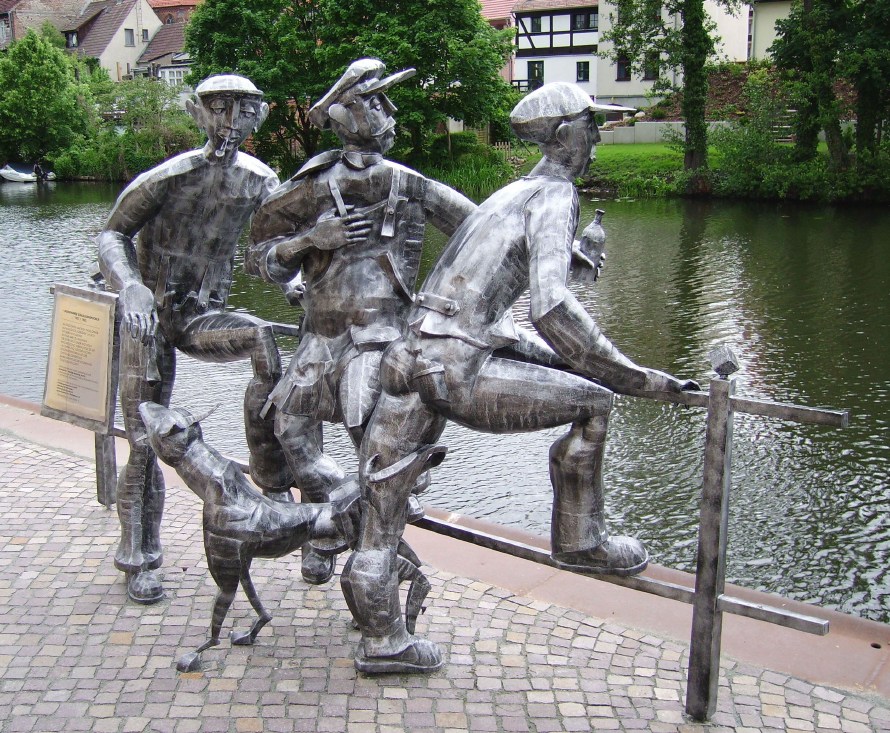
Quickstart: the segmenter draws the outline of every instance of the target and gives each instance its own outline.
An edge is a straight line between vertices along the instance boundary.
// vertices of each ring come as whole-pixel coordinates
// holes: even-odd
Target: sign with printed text
[[[113,423],[116,382],[116,363],[114,345],[116,295],[101,291],[56,284],[54,288],[55,297],[42,414],[76,424],[101,433],[107,433]]]

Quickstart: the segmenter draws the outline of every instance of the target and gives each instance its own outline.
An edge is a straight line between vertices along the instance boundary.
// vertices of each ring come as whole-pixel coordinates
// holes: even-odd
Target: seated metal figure
[[[698,388],[662,372],[639,367],[612,345],[567,287],[579,214],[578,196],[572,181],[586,170],[599,135],[590,98],[574,84],[553,83],[527,95],[513,110],[510,121],[519,138],[539,144],[544,157],[531,173],[494,194],[463,222],[428,276],[407,317],[407,334],[385,351],[379,373],[383,389],[362,443],[360,457],[364,520],[357,548],[340,578],[348,604],[363,634],[355,660],[357,670],[367,673],[429,672],[442,666],[442,655],[435,644],[408,632],[399,613],[397,546],[404,528],[405,502],[416,475],[427,467],[432,448],[449,420],[490,433],[529,431],[571,424],[569,432],[554,443],[549,454],[554,495],[551,538],[553,558],[560,566],[580,572],[628,575],[643,571],[649,558],[645,547],[634,538],[610,535],[605,522],[602,468],[608,419],[615,391],[640,396]],[[501,357],[504,350],[522,340],[510,314],[512,306],[526,289],[530,290],[530,318],[535,329],[573,372]],[[574,257],[595,269],[598,254],[577,250]],[[581,240],[585,249],[603,239],[595,226]]]
[[[395,140],[394,106],[385,93],[391,86],[414,75],[413,68],[385,77],[385,65],[377,59],[362,59],[351,64],[329,92],[310,109],[310,119],[319,128],[332,130],[342,142],[342,149],[325,152],[308,161],[301,170],[265,201],[252,222],[247,270],[287,289],[301,276],[302,305],[305,311],[300,344],[269,402],[277,407],[276,431],[304,501],[321,502],[344,477],[344,470],[323,451],[322,422],[342,422],[355,444],[359,444],[380,390],[377,374],[382,352],[401,332],[405,315],[412,301],[427,220],[449,236],[476,206],[469,199],[446,186],[383,157]],[[309,583],[324,583],[333,575],[333,560],[304,549],[302,574]]]
[[[281,373],[280,358],[270,325],[255,317],[225,311],[239,235],[258,206],[279,183],[275,173],[260,161],[237,150],[241,142],[269,113],[260,91],[247,79],[233,74],[209,77],[196,88],[196,100],[187,102],[187,109],[209,138],[205,147],[178,155],[136,178],[120,195],[98,240],[100,270],[111,287],[118,291],[121,321],[120,396],[131,455],[118,480],[117,499],[122,535],[114,564],[128,575],[128,596],[136,602],[151,603],[163,598],[163,588],[154,570],[162,564],[162,553],[159,533],[164,501],[164,481],[151,448],[144,441],[144,428],[137,407],[145,400],[168,405],[174,382],[176,349],[204,361],[223,362],[251,358],[254,374],[244,397],[245,428],[253,478],[261,488],[281,493],[292,481],[275,434],[273,417],[259,415]]]

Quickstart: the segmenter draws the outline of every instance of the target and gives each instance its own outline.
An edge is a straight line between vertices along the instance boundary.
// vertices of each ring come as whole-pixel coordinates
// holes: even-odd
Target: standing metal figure
[[[357,446],[380,392],[378,370],[382,351],[400,335],[405,315],[412,302],[427,219],[449,236],[475,207],[470,200],[446,186],[382,157],[395,142],[394,106],[384,93],[393,85],[415,74],[412,68],[384,78],[385,65],[377,59],[363,59],[352,63],[330,91],[310,109],[310,118],[317,127],[334,131],[344,148],[326,152],[312,159],[265,202],[252,222],[248,270],[286,288],[301,276],[302,303],[305,313],[300,344],[269,402],[277,407],[276,430],[304,500],[319,503],[345,478],[342,468],[323,452],[322,421],[343,423]],[[333,575],[334,560],[304,549],[302,575],[310,583],[324,583]]]
[[[525,97],[512,112],[511,123],[519,138],[539,144],[544,157],[531,173],[494,194],[463,222],[428,276],[407,317],[408,335],[388,347],[379,370],[383,390],[359,452],[365,516],[356,552],[350,557],[340,582],[363,636],[354,664],[364,673],[428,672],[439,668],[443,661],[436,644],[407,632],[400,612],[396,550],[405,522],[405,501],[419,472],[424,470],[449,418],[474,429],[495,433],[529,431],[571,424],[570,432],[555,442],[550,451],[550,470],[554,493],[551,536],[553,558],[560,566],[582,572],[627,575],[643,571],[649,558],[644,546],[634,538],[609,535],[605,522],[602,468],[608,419],[615,391],[639,396],[698,387],[661,372],[638,367],[609,341],[567,287],[573,257],[595,270],[600,255],[586,250],[601,245],[605,236],[596,221],[574,245],[580,205],[573,181],[586,170],[599,135],[590,98],[571,83],[548,84]],[[530,291],[530,319],[537,332],[575,373],[504,357],[505,349],[523,341],[510,315],[512,306],[527,287]]]
[[[258,160],[237,150],[241,142],[269,113],[260,91],[246,78],[234,75],[208,77],[196,89],[196,100],[187,102],[187,109],[209,138],[203,148],[178,155],[136,178],[120,195],[105,227],[97,238],[100,268],[107,282],[118,292],[121,315],[120,395],[131,455],[118,480],[117,499],[122,536],[114,564],[127,574],[129,598],[147,604],[162,599],[164,590],[154,570],[162,564],[162,554],[159,533],[166,488],[155,455],[145,438],[145,429],[137,407],[146,400],[168,405],[175,379],[175,349],[202,360],[224,363],[250,357],[254,373],[244,398],[245,427],[253,478],[262,489],[281,493],[292,481],[275,435],[272,417],[259,415],[282,371],[271,326],[255,317],[225,311],[239,235],[258,206],[279,183],[274,172]]]

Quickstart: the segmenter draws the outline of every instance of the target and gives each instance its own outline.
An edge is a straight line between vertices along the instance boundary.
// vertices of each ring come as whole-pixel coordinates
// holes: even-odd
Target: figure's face
[[[378,152],[385,153],[392,147],[395,139],[395,121],[392,115],[396,108],[385,94],[380,93],[361,98],[356,102],[363,105],[367,127],[365,131],[369,141]]]
[[[203,113],[203,126],[210,142],[219,155],[231,152],[237,149],[241,143],[261,121],[262,102],[255,98],[222,93],[204,96],[200,102]]]
[[[575,175],[579,176],[586,172],[595,155],[596,145],[600,140],[600,136],[593,112],[589,110],[586,114],[571,122],[571,132],[566,142],[566,148],[575,171]]]

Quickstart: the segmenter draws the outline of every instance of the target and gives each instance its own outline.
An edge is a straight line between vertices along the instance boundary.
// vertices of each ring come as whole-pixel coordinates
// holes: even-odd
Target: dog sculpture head
[[[138,408],[146,429],[147,439],[152,448],[161,460],[172,466],[176,466],[183,458],[189,447],[197,441],[203,440],[200,421],[206,418],[212,411],[197,417],[184,408],[168,408],[153,402],[142,402]]]

